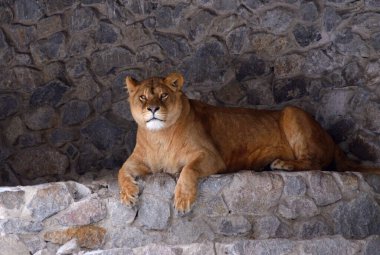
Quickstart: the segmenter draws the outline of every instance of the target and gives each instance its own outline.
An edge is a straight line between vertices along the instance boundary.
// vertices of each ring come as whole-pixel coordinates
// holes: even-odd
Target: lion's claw
[[[175,208],[179,213],[184,214],[190,211],[191,207],[195,200],[196,196],[196,192],[189,190],[185,190],[182,186],[177,184],[176,191],[175,189],[174,206]]]
[[[128,178],[125,178],[120,185],[120,196],[121,202],[129,206],[134,206],[136,203],[138,199],[138,197],[139,189],[137,184],[135,181],[132,177]]]

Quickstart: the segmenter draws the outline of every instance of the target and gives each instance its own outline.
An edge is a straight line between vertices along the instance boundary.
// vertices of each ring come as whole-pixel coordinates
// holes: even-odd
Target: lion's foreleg
[[[183,213],[190,211],[191,207],[195,201],[197,196],[198,180],[203,177],[218,173],[218,172],[226,167],[224,163],[219,156],[212,153],[201,152],[196,154],[188,164],[184,166],[181,172],[175,189],[174,200],[174,205],[176,210]]]
[[[123,165],[119,171],[118,176],[118,180],[120,191],[120,198],[122,202],[128,205],[133,206],[136,202],[138,197],[139,189],[137,184],[135,178],[139,176],[146,175],[150,170],[143,163],[138,161],[132,155]]]

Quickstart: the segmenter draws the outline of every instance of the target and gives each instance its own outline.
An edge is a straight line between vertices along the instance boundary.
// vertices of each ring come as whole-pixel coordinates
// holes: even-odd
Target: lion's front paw
[[[185,185],[177,184],[175,191],[174,202],[174,206],[177,211],[181,213],[186,213],[190,211],[192,205],[196,199],[196,190],[194,189],[185,188],[184,186]]]
[[[282,160],[278,159],[277,159],[275,160],[274,160],[270,166],[272,170],[287,170],[289,171],[294,169],[295,168],[291,165]]]
[[[139,190],[138,186],[133,177],[129,176],[128,176],[119,181],[120,193],[120,198],[123,203],[130,206],[134,206],[137,201]]]

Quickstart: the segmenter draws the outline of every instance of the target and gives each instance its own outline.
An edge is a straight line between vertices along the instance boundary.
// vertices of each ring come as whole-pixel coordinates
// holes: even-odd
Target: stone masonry
[[[170,175],[162,174],[151,175],[139,180],[140,191],[139,200],[136,206],[131,208],[120,203],[116,177],[104,172],[105,176],[94,180],[87,178],[79,183],[71,181],[28,186],[8,187],[0,188],[0,254],[4,255],[33,254],[37,255],[64,254],[106,255],[151,254],[165,255],[172,254],[212,255],[221,254],[314,254],[349,255],[353,254],[372,255],[378,254],[380,247],[380,176],[364,176],[350,172],[342,173],[322,172],[318,171],[290,173],[281,171],[256,173],[249,171],[242,171],[235,174],[217,175],[202,179],[199,184],[198,198],[190,213],[184,215],[176,213],[172,204],[173,194],[176,180]]]
[[[376,0],[317,0],[313,1],[295,0],[266,1],[252,0],[194,0],[190,1],[174,0],[117,0],[0,0],[0,185],[29,185],[52,181],[77,180],[82,174],[108,169],[118,169],[134,148],[136,127],[131,117],[124,87],[124,76],[130,75],[138,79],[155,75],[161,76],[175,70],[181,71],[186,79],[185,91],[189,96],[212,104],[261,108],[277,108],[287,105],[297,105],[313,114],[348,154],[362,160],[380,164],[380,2]],[[284,205],[280,211],[287,217],[300,216]],[[308,198],[301,201],[288,200],[286,206],[296,203],[308,204],[317,211]],[[315,199],[320,207],[329,201]],[[165,226],[165,222],[159,222],[155,227]]]

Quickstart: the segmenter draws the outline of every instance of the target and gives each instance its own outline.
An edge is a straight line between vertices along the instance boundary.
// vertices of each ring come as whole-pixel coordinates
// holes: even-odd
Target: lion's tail
[[[345,171],[362,172],[369,173],[380,174],[380,168],[365,166],[359,163],[348,158],[342,150],[337,146],[336,145],[335,152],[335,162],[337,171]]]

